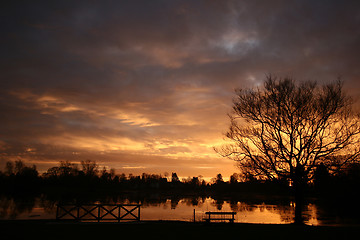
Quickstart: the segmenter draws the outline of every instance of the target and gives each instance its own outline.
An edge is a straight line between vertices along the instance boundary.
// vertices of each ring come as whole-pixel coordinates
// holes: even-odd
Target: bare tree
[[[87,176],[94,177],[98,172],[98,168],[99,168],[98,164],[94,161],[88,160],[84,160],[86,161],[81,161],[82,169],[85,175]]]
[[[350,97],[345,94],[340,80],[330,84],[320,86],[315,82],[305,82],[297,83],[289,78],[279,79],[267,75],[263,88],[251,89],[236,89],[236,96],[233,101],[233,112],[229,115],[231,122],[229,130],[226,134],[231,143],[216,149],[221,155],[236,161],[241,170],[254,176],[258,179],[287,179],[294,186],[295,200],[295,223],[302,223],[303,187],[313,178],[316,167],[320,164],[324,165],[331,171],[336,171],[348,163],[357,161],[360,153],[359,142],[360,126],[358,122],[360,116],[355,114],[352,109],[353,102]]]

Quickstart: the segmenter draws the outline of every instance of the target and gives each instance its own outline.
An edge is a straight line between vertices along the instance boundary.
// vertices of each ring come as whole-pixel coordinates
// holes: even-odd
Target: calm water
[[[233,211],[237,212],[235,221],[246,223],[272,223],[276,224],[291,223],[294,215],[294,203],[288,200],[270,204],[268,203],[254,203],[250,201],[222,200],[217,200],[210,198],[202,198],[187,198],[143,200],[141,208],[141,220],[172,220],[193,221],[193,212],[195,208],[195,217],[196,221],[201,221],[204,217],[205,211]],[[55,219],[57,201],[53,201],[41,198],[17,199],[5,197],[0,197],[0,219]],[[338,216],[336,211],[331,213],[313,203],[308,203],[305,208],[304,215],[306,223],[310,225],[326,225],[349,224],[359,224],[360,222],[356,216]],[[127,199],[112,199],[101,200],[102,203],[138,203]],[[93,203],[99,203],[99,201],[93,201]]]

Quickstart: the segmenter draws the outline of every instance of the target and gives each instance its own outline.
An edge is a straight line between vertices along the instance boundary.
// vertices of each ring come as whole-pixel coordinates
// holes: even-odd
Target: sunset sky
[[[62,160],[77,162],[88,159],[97,161],[101,167],[115,168],[117,173],[153,173],[176,172],[180,177],[195,176],[214,177],[218,172],[227,177],[238,170],[233,161],[217,156],[212,147],[221,144],[229,123],[227,115],[230,111],[235,87],[247,88],[261,85],[266,74],[271,73],[282,77],[291,76],[299,80],[316,80],[322,83],[332,81],[340,75],[345,82],[345,88],[355,99],[359,99],[360,79],[360,1],[310,1],[225,1],[130,0],[126,1],[9,1],[1,6],[0,69],[0,170],[4,167],[6,161],[21,159],[27,164],[36,164],[40,172],[58,164]]]

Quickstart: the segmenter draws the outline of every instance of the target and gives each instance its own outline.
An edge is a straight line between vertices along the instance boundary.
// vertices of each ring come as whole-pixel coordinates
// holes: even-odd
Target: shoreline
[[[95,239],[118,238],[130,236],[136,239],[140,239],[152,237],[163,237],[175,239],[198,238],[220,238],[229,237],[234,238],[259,239],[263,238],[270,239],[303,239],[307,238],[328,239],[349,239],[360,234],[360,226],[317,226],[286,224],[264,224],[242,223],[213,223],[207,224],[203,222],[171,221],[151,221],[129,222],[82,222],[68,221],[46,220],[0,220],[0,226],[2,239],[36,239]]]
[[[308,227],[312,227],[327,228],[325,227],[334,228],[347,228],[358,227],[360,231],[360,224],[333,224],[313,225],[304,223],[303,225],[297,225],[293,223],[263,223],[241,222],[236,222],[232,223],[226,222],[215,222],[207,223],[204,221],[196,221],[196,222],[189,220],[142,220],[138,221],[134,220],[123,220],[120,222],[113,220],[104,220],[99,222],[95,220],[87,220],[79,221],[71,219],[63,219],[59,220],[53,219],[0,219],[0,226],[4,224],[65,224],[84,225],[88,224],[97,225],[104,225],[125,224],[123,225],[132,224],[177,224],[210,225],[245,225],[256,226],[254,225],[265,226],[293,226]]]

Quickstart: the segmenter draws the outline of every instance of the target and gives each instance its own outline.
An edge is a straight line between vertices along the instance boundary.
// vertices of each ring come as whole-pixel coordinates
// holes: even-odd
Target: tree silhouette
[[[360,127],[358,121],[360,116],[353,113],[352,106],[353,102],[350,97],[345,94],[340,80],[330,84],[320,86],[315,82],[308,82],[297,83],[292,79],[288,78],[280,79],[267,75],[263,88],[249,89],[236,89],[236,96],[233,101],[233,112],[229,115],[231,124],[226,136],[232,142],[214,150],[224,156],[236,161],[243,173],[249,174],[259,179],[286,179],[293,185],[296,205],[295,214],[295,223],[302,223],[303,190],[305,185],[314,177],[314,173],[318,165],[325,166],[331,172],[338,170],[347,164],[357,160],[360,152],[359,145],[359,139]]]
[[[86,176],[91,177],[93,177],[97,175],[98,171],[98,164],[94,161],[88,160],[84,160],[86,161],[81,161],[82,169],[82,170]]]
[[[175,172],[172,173],[171,182],[180,182],[179,178]]]

